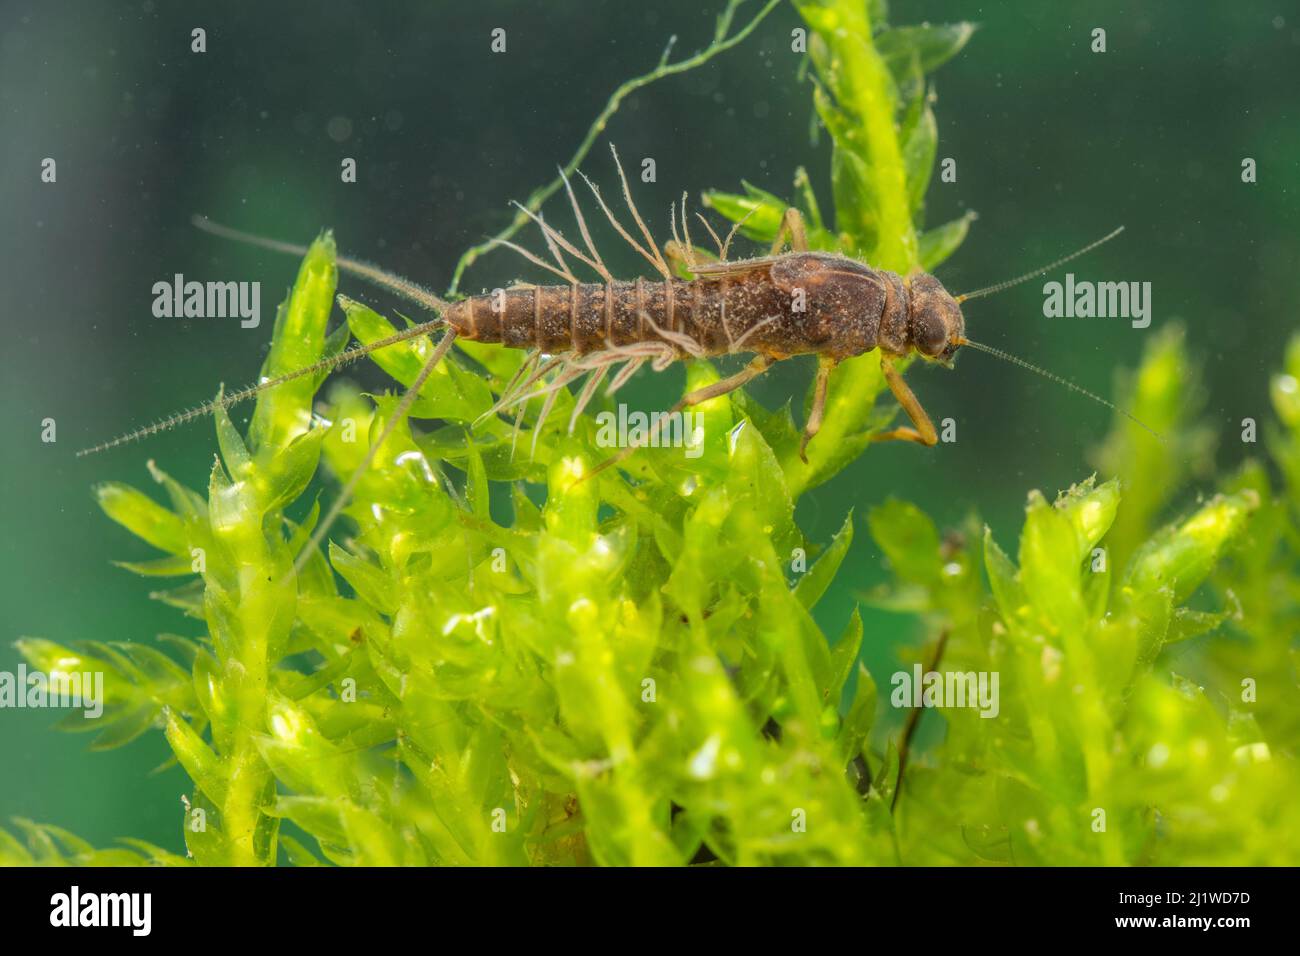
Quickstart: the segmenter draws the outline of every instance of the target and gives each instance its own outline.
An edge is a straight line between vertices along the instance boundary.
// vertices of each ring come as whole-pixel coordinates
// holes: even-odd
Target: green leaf
[[[338,848],[347,847],[349,840],[339,816],[340,803],[334,800],[311,796],[292,796],[280,795],[272,806],[267,808],[267,812],[279,817],[290,820],[320,841],[323,850],[337,862],[341,858],[347,860],[347,854],[340,855],[336,848],[332,854],[327,847]]]
[[[189,724],[170,711],[164,712],[166,738],[181,765],[195,783],[214,803],[219,805],[224,802],[227,790],[227,779],[221,762],[217,755],[198,735]]]
[[[900,767],[898,749],[892,737],[888,742],[886,751],[872,784],[872,789],[887,806],[892,802],[894,793],[897,785]]]
[[[316,427],[293,438],[283,450],[269,463],[263,466],[258,483],[258,497],[263,511],[278,511],[294,501],[305,491],[316,472],[324,440],[328,432],[328,428]]]
[[[868,669],[860,661],[857,665],[858,681],[853,702],[843,721],[837,743],[837,749],[842,763],[847,764],[862,752],[874,722],[877,703],[877,691],[875,683]]]
[[[286,834],[282,834],[279,838],[279,845],[285,852],[286,858],[291,865],[297,867],[322,867],[326,865],[315,857],[303,844]]]
[[[855,239],[849,251],[850,255],[865,258],[871,257],[870,251],[878,244],[881,228],[877,211],[879,203],[876,185],[869,163],[864,157],[849,149],[839,147],[838,142],[832,153],[832,176],[837,225]]]
[[[1009,623],[1019,620],[1028,607],[1028,600],[1020,584],[1018,572],[1013,563],[993,538],[992,531],[986,525],[984,536],[984,563],[993,594],[1003,619]]]
[[[1082,553],[1078,523],[1062,509],[1048,505],[1039,492],[1033,491],[1030,496],[1019,552],[1019,578],[1030,604],[1036,609],[1040,623],[1051,633],[1081,633],[1088,619],[1082,592],[1081,569]]]
[[[188,553],[184,522],[177,516],[132,487],[118,482],[106,482],[95,487],[95,494],[100,506],[110,518],[148,543],[164,551],[178,555]]]
[[[881,549],[897,577],[903,581],[926,585],[937,584],[941,571],[940,544],[938,530],[930,519],[913,504],[890,497],[885,504],[871,509],[868,513],[867,522],[873,538]]]
[[[859,609],[855,607],[845,631],[833,647],[831,653],[830,681],[827,695],[833,703],[838,704],[840,696],[858,661],[864,633]]]
[[[392,583],[382,568],[353,555],[334,542],[330,542],[328,546],[330,563],[343,577],[366,603],[386,614],[392,614],[398,607]]]
[[[141,562],[114,561],[114,565],[142,576],[151,577],[181,576],[195,573],[193,569],[193,561],[189,555],[176,555],[176,556]]]
[[[234,426],[225,407],[220,403],[225,390],[219,390],[215,398],[213,415],[222,459],[229,474],[241,481],[250,473],[252,459],[242,438]]]
[[[1176,604],[1181,604],[1199,587],[1228,543],[1242,531],[1248,515],[1259,506],[1259,495],[1249,490],[1233,495],[1218,495],[1185,520],[1166,527],[1138,550],[1133,559],[1125,579],[1126,585],[1138,591],[1149,591],[1168,586],[1173,590]]]
[[[471,423],[492,405],[491,392],[480,377],[460,371],[450,359],[443,359],[421,387],[419,400],[412,409],[411,416],[421,418],[444,418]],[[412,385],[436,346],[427,335],[399,342],[370,353],[370,359],[404,386]],[[349,326],[358,341],[368,345],[394,335],[398,329],[371,309],[350,299],[342,299]]]
[[[850,510],[841,528],[836,534],[827,550],[797,583],[795,589],[795,594],[803,606],[810,609],[815,606],[831,584],[851,546],[853,537],[852,510]]]
[[[702,197],[705,207],[713,209],[732,222],[744,222],[739,231],[741,235],[760,243],[769,244],[774,240],[786,207],[785,203],[767,194],[761,193],[757,196],[752,194],[743,196],[709,189]],[[754,189],[746,184],[747,191]]]
[[[920,111],[919,117],[913,128],[909,130],[902,144],[904,164],[908,186],[909,204],[913,214],[922,208],[931,177],[937,150],[937,125],[933,112],[927,103]]]
[[[898,69],[914,55],[918,58],[921,70],[927,74],[933,72],[961,51],[974,33],[976,26],[968,21],[949,24],[925,24],[914,26],[892,28],[877,35],[874,42],[891,69]]]
[[[261,370],[261,377],[268,380],[308,366],[321,358],[326,349],[326,330],[338,279],[335,244],[331,233],[325,232],[313,242],[303,260],[289,298],[278,310],[271,348]],[[265,461],[272,458],[295,438],[310,427],[312,402],[317,384],[315,376],[304,376],[259,393],[247,437],[247,447]]]
[[[952,255],[967,237],[970,224],[977,218],[975,213],[969,211],[958,218],[924,232],[919,236],[920,264],[925,271],[932,272]]]
[[[1084,557],[1102,539],[1112,525],[1118,509],[1120,498],[1119,482],[1114,480],[1096,486],[1091,478],[1084,482],[1071,487],[1056,503],[1056,507],[1065,513],[1075,530],[1079,545],[1079,551]]]
[[[490,518],[490,488],[488,478],[481,454],[474,442],[466,441],[467,457],[467,482],[466,491],[471,510],[479,519],[486,520]]]
[[[1216,613],[1197,611],[1187,608],[1178,608],[1174,612],[1165,643],[1174,643],[1200,636],[1217,628],[1230,616],[1229,612],[1220,612]]]
[[[731,470],[727,480],[727,487],[733,494],[738,507],[733,512],[733,520],[741,520],[741,514],[751,517],[776,544],[779,553],[788,554],[793,546],[796,532],[793,519],[793,502],[786,485],[784,474],[774,454],[757,429],[748,421],[742,420],[731,431],[728,437]],[[750,506],[742,512],[741,504]]]
[[[1292,338],[1287,347],[1284,364],[1284,370],[1271,376],[1269,382],[1271,399],[1275,411],[1284,426],[1293,430],[1300,429],[1300,334]]]

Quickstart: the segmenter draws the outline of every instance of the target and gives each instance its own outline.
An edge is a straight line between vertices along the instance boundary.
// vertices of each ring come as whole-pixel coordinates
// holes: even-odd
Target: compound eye
[[[943,324],[935,314],[925,314],[919,325],[916,347],[927,356],[936,356],[942,353],[947,343],[947,334]]]

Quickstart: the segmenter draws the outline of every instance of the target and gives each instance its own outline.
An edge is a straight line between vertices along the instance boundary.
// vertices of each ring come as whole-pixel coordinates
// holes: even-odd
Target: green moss
[[[246,435],[217,414],[218,457],[205,494],[152,470],[168,504],[116,483],[97,490],[106,514],[164,554],[127,570],[181,581],[157,596],[187,615],[201,636],[171,640],[181,663],[138,644],[67,648],[31,638],[19,646],[35,667],[104,670],[110,699],[97,744],[112,747],[158,725],[195,787],[180,827],[197,864],[664,864],[1243,863],[1294,862],[1297,848],[1295,658],[1300,491],[1299,343],[1273,386],[1279,420],[1271,441],[1282,483],[1257,464],[1221,484],[1223,492],[1156,528],[1190,472],[1179,464],[1205,441],[1187,405],[1193,366],[1177,335],[1156,339],[1126,392],[1135,411],[1168,434],[1163,447],[1120,417],[1100,459],[1107,481],[1085,480],[1052,502],[1032,492],[1014,561],[978,523],[944,534],[918,506],[894,500],[866,509],[865,524],[895,576],[875,602],[920,617],[936,641],[931,666],[1001,675],[998,719],[950,706],[929,749],[876,716],[891,696],[857,660],[866,635],[855,611],[832,642],[811,614],[838,574],[856,530],[851,514],[831,542],[809,542],[794,518],[799,496],[841,470],[893,416],[873,354],[836,369],[826,423],[804,466],[789,409],[768,412],[740,393],[704,404],[707,453],[693,460],[672,449],[645,449],[630,461],[635,480],[591,470],[603,457],[590,416],[566,435],[572,397],[563,392],[545,430],[533,435],[539,402],[529,407],[517,452],[506,422],[470,429],[518,367],[521,353],[468,342],[426,382],[410,417],[385,442],[327,549],[291,572],[319,514],[300,500],[320,465],[335,476],[351,474],[397,400],[335,385],[319,418],[311,413],[319,380],[262,392]],[[970,218],[924,230],[923,200],[936,149],[927,75],[967,42],[969,25],[885,29],[881,3],[797,2],[810,29],[816,112],[833,139],[833,223],[826,222],[804,172],[794,182],[816,248],[836,249],[902,272],[933,267],[961,243]],[[277,318],[267,377],[393,331],[386,318],[348,301],[342,330],[325,334],[337,280],[330,237],[314,243]],[[183,858],[143,844],[99,852],[61,830],[22,822],[26,845],[0,831],[0,860],[11,863],[184,863]],[[743,194],[710,192],[708,203],[759,242],[771,241],[785,203],[749,186]],[[410,384],[433,343],[421,337],[375,352],[375,362],[399,383]],[[1172,673],[1169,644],[1200,647],[1204,687]],[[689,388],[717,377],[708,363],[689,369]]]

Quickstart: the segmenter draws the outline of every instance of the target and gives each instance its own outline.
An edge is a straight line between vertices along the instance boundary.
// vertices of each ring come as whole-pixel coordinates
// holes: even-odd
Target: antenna
[[[1124,231],[1125,227],[1121,225],[1105,236],[1062,258],[1056,260],[1049,264],[1010,280],[956,296],[954,301],[961,302],[999,292],[1050,271],[1093,250],[1114,238]]]
[[[968,339],[963,338],[957,341],[961,345],[968,346],[1028,370],[1066,387],[1120,414],[1149,433],[1163,444],[1167,443],[1162,435],[1131,414],[1096,394],[1062,377],[1004,351],[985,344]]]

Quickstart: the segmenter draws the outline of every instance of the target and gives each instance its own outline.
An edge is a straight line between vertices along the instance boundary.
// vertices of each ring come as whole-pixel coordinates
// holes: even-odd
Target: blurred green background
[[[255,378],[294,261],[200,235],[188,225],[192,213],[296,242],[333,227],[343,250],[442,289],[460,253],[509,221],[508,199],[523,199],[567,159],[616,84],[654,65],[671,34],[679,55],[707,44],[720,2],[546,2],[223,5],[220,11],[172,4],[4,3],[0,14],[1,284],[5,294],[0,545],[1,671],[18,668],[14,637],[146,641],[161,631],[196,634],[195,623],[146,598],[151,585],[109,563],[153,556],[93,506],[90,486],[113,478],[146,487],[149,457],[191,486],[204,486],[216,444],[206,423],[83,460],[73,451]],[[981,27],[965,52],[937,74],[939,156],[957,158],[958,182],[931,185],[928,224],[979,212],[966,245],[938,274],[956,292],[1011,277],[1125,224],[1124,236],[1071,268],[1081,279],[1151,281],[1155,319],[1146,331],[1120,320],[1043,318],[1041,280],[969,306],[970,333],[1106,394],[1156,330],[1180,320],[1205,371],[1206,418],[1220,434],[1219,467],[1228,469],[1252,450],[1239,442],[1241,418],[1269,419],[1265,377],[1298,321],[1300,12],[1283,4],[1108,3],[1066,6],[1025,0],[992,4],[893,0],[893,23],[971,19]],[[970,352],[950,371],[916,368],[908,378],[932,416],[957,420],[958,442],[930,450],[899,443],[875,448],[801,503],[801,523],[815,541],[827,541],[847,511],[902,494],[949,524],[976,510],[1008,544],[1030,487],[1052,493],[1091,472],[1090,454],[1110,423],[1107,410],[990,358]],[[657,83],[631,97],[606,131],[630,166],[655,157],[658,181],[635,189],[654,229],[666,231],[667,205],[684,190],[735,189],[742,178],[787,198],[795,166],[806,165],[827,208],[829,139],[810,140],[810,89],[789,46],[795,11],[781,5],[746,42],[697,71]],[[149,774],[167,755],[159,734],[106,754],[86,753],[89,737],[52,732],[55,712],[0,710],[0,820],[17,814],[65,826],[97,844],[130,834],[179,850],[180,771]],[[235,319],[154,319],[152,285],[179,272],[191,280],[261,280],[263,326],[245,331]],[[862,533],[832,595],[818,609],[828,633],[838,633],[856,596],[881,578],[879,554]],[[875,665],[918,632],[911,619],[871,612],[865,657]],[[468,273],[465,292],[537,274],[509,252],[494,252]],[[802,399],[811,365],[793,361],[752,390],[766,404]],[[631,395],[658,404],[681,383],[676,369],[657,382],[643,373]],[[635,255],[615,241],[601,243],[616,272],[636,274]],[[583,167],[608,187],[613,171],[602,141]],[[389,310],[400,305],[345,279],[347,292]],[[342,158],[358,160],[358,183],[340,183]],[[1257,159],[1258,184],[1241,183],[1242,157]],[[57,184],[39,182],[42,158],[57,159]],[[1108,53],[1089,51],[1092,28],[1106,28]],[[507,53],[490,53],[489,32],[507,29]],[[207,29],[207,53],[190,53],[192,28]],[[349,373],[375,389],[386,385],[372,367]],[[57,444],[40,442],[40,421],[57,420]]]

